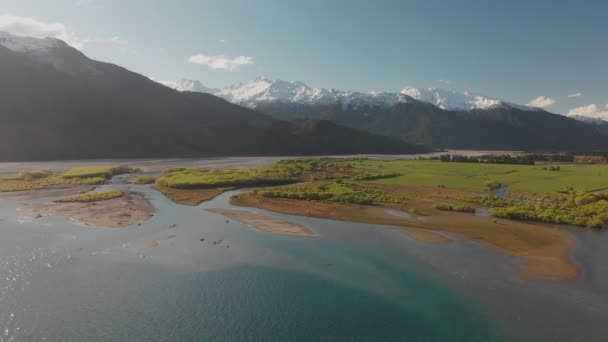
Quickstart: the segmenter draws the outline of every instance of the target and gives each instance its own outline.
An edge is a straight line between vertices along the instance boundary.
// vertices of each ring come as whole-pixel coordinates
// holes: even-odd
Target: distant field
[[[399,177],[377,180],[376,183],[425,186],[435,187],[440,186],[451,188],[485,190],[487,181],[496,181],[506,184],[511,191],[531,193],[554,193],[570,186],[577,190],[590,191],[608,188],[608,165],[580,165],[568,164],[560,165],[560,171],[553,171],[543,170],[543,166],[491,164],[443,163],[438,161],[412,160],[380,161],[366,160],[354,163],[354,166],[372,169],[380,169],[384,172],[401,173]]]
[[[82,178],[99,177],[110,178],[115,175],[134,172],[138,170],[123,166],[117,165],[115,166],[97,166],[75,167],[69,169],[65,171],[61,174],[62,177],[67,179],[74,178]]]

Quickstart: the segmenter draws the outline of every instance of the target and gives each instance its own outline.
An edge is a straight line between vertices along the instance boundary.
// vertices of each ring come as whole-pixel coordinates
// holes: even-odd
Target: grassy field
[[[15,175],[0,177],[0,192],[34,190],[48,189],[69,187],[81,185],[96,185],[103,184],[114,175],[138,171],[127,167],[119,166],[95,166],[91,167],[75,167],[59,173],[55,173],[47,170],[22,172]]]
[[[397,173],[401,176],[386,179],[374,180],[379,183],[435,187],[442,186],[450,188],[480,190],[485,190],[488,182],[496,181],[507,185],[510,191],[532,194],[537,193],[545,193],[554,194],[567,187],[571,187],[580,191],[590,191],[608,189],[608,165],[580,165],[568,164],[560,165],[560,171],[552,171],[544,170],[542,166],[491,164],[445,163],[437,161],[417,160],[378,161],[370,160],[351,163],[356,167],[375,170],[379,169],[388,173]]]
[[[155,177],[148,175],[143,175],[134,179],[133,182],[135,184],[142,185],[151,184],[155,183],[156,180]]]
[[[122,197],[126,195],[126,192],[122,190],[107,190],[109,191],[91,192],[80,195],[55,200],[54,202],[59,203],[84,203],[95,202],[113,199]]]
[[[51,173],[36,173],[36,176],[32,177],[31,173],[20,173],[19,175],[0,178],[0,192],[22,191],[29,190],[51,189],[56,188],[62,188],[83,185],[97,185],[105,183],[106,179],[101,177],[79,178],[65,178],[59,175]]]
[[[387,203],[400,204],[404,203],[406,199],[402,196],[395,196],[387,192],[380,191],[374,188],[360,183],[337,180],[339,181],[312,183],[286,186],[269,188],[255,189],[252,192],[268,198],[285,198],[305,200],[311,200],[362,204]]]
[[[284,184],[296,181],[296,177],[282,170],[273,168],[253,169],[240,169],[214,170],[198,168],[192,168],[190,169],[176,169],[165,171],[156,183],[163,187],[179,189],[198,189],[211,188],[234,187],[243,187],[263,185],[269,185]]]
[[[139,171],[125,166],[119,166],[115,165],[113,166],[97,166],[77,167],[71,168],[63,172],[61,176],[67,179],[74,178],[81,178],[102,177],[107,179],[119,174],[122,174],[135,172]]]

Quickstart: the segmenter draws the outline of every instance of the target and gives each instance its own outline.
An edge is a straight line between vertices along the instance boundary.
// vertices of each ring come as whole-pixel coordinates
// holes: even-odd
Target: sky
[[[63,39],[92,58],[117,64],[158,80],[197,79],[209,87],[220,87],[261,76],[276,79],[301,81],[311,86],[363,91],[398,91],[407,86],[444,88],[459,91],[469,91],[521,104],[531,104],[556,113],[608,117],[608,1],[525,1],[521,0],[484,1],[310,0],[172,0],[39,0],[0,0],[0,30],[24,35],[53,36]]]

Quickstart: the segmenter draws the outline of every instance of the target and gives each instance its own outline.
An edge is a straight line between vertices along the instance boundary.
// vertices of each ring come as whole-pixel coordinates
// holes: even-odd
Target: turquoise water
[[[135,187],[149,196],[157,211],[155,217],[141,227],[130,227],[122,230],[90,229],[70,224],[61,219],[47,219],[34,223],[18,223],[16,203],[0,201],[0,229],[2,236],[0,248],[0,341],[497,341],[504,340],[497,323],[469,298],[446,283],[417,259],[409,255],[403,244],[412,242],[397,233],[371,226],[307,218],[290,218],[306,224],[321,235],[317,240],[262,234],[235,222],[227,222],[224,217],[204,211],[203,207],[228,207],[226,194],[200,207],[177,206],[153,191],[140,187]],[[158,249],[147,248],[147,241],[175,234],[175,239],[161,240]]]
[[[303,272],[296,272],[270,268],[250,267],[190,274],[174,274],[148,268],[133,270],[126,266],[116,268],[106,265],[89,274],[62,275],[62,279],[48,278],[49,283],[33,286],[29,301],[37,303],[37,312],[27,313],[23,319],[35,322],[22,328],[29,340],[40,340],[43,336],[52,341],[202,341],[460,341],[492,341],[499,340],[489,321],[464,302],[443,289],[411,281],[403,284],[410,293],[409,298],[388,298],[352,288]],[[49,288],[55,281],[70,282],[72,286]],[[98,292],[99,287],[111,289],[112,293]],[[76,291],[73,285],[80,285]]]

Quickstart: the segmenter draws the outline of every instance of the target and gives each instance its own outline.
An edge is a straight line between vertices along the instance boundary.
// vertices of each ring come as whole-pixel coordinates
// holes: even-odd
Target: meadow
[[[75,196],[54,200],[54,202],[59,203],[84,203],[95,202],[113,199],[122,197],[126,195],[126,192],[122,190],[109,190],[107,191],[91,192]]]
[[[386,192],[380,191],[372,187],[359,183],[338,180],[333,182],[310,183],[306,184],[269,188],[256,189],[252,190],[252,194],[257,194],[269,198],[284,198],[304,200],[326,201],[359,204],[375,204],[384,203],[401,204],[405,203],[406,198],[402,196],[396,196]]]
[[[24,172],[17,175],[0,178],[0,192],[5,192],[46,189],[70,187],[82,185],[97,185],[105,183],[106,179],[102,177],[74,178],[65,178],[58,174],[53,173],[49,171],[37,171],[33,172]]]
[[[21,172],[15,175],[4,176],[0,178],[0,192],[49,189],[70,187],[82,185],[98,185],[106,183],[112,176],[125,173],[137,172],[139,170],[121,166],[93,166],[89,167],[76,167],[68,169],[62,172],[54,172],[46,170],[32,171]]]
[[[97,166],[77,167],[71,168],[61,173],[62,177],[67,179],[74,178],[83,178],[102,177],[108,179],[116,175],[128,173],[132,173],[140,171],[140,170],[118,165],[114,165],[112,166]]]
[[[590,165],[560,164],[560,171],[549,171],[546,166],[490,164],[452,163],[446,163],[430,160],[407,160],[385,161],[366,160],[354,163],[355,167],[401,174],[401,176],[374,181],[386,184],[438,187],[486,191],[488,182],[495,182],[507,185],[510,192],[526,194],[556,194],[569,187],[581,191],[596,191],[608,188],[608,165]]]

